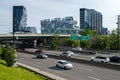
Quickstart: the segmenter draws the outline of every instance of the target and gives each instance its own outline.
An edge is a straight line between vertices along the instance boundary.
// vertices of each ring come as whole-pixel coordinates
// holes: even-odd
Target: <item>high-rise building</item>
[[[51,34],[52,30],[51,32],[51,23],[50,19],[43,19],[45,20],[41,20],[41,33],[44,34]]]
[[[100,12],[96,11],[93,9],[81,8],[80,11],[80,28],[84,30],[85,29],[87,28],[91,30],[95,30],[100,34],[101,34],[102,28],[102,14]]]
[[[109,33],[108,28],[102,28],[102,32],[101,30],[102,34],[109,35]]]
[[[13,6],[13,31],[16,32],[24,32],[24,27],[26,27],[27,23],[26,25],[27,20],[27,16],[26,9],[24,6]]]
[[[70,17],[65,17],[61,19],[61,18],[48,19],[42,20],[41,21],[41,33],[44,34],[52,34],[56,33],[63,34],[71,34],[76,32],[76,29],[75,31],[74,27],[77,23],[77,20],[76,22],[72,16],[68,16]]]
[[[33,33],[37,33],[36,27],[30,27],[32,26],[28,27],[24,27],[24,31],[30,33],[28,32]]]

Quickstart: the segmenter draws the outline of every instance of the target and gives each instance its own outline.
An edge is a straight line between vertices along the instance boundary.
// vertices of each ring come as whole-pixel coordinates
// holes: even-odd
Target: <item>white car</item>
[[[94,57],[93,58],[92,56],[91,61],[100,62],[109,62],[110,60],[108,57],[98,56]]]
[[[72,69],[73,67],[73,65],[67,61],[65,60],[58,60],[56,64],[56,66],[61,68],[68,69]]]
[[[71,49],[73,50],[82,51],[82,48],[78,47],[74,48]]]
[[[74,55],[75,54],[71,51],[66,51],[62,53],[61,52],[60,56],[70,57]]]

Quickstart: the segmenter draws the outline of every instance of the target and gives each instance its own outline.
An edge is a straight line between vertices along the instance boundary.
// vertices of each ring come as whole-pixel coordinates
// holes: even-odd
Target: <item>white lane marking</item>
[[[89,76],[88,77],[95,80],[102,80],[100,79],[95,77]]]
[[[92,71],[92,69],[91,69],[80,67],[79,69],[85,70],[88,71]]]

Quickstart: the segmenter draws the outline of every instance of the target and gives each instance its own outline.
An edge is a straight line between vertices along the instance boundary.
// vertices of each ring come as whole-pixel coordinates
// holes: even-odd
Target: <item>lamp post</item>
[[[15,47],[15,38],[14,35],[15,37],[14,32],[14,25],[13,28],[13,51]]]
[[[118,23],[117,21],[118,27],[117,31],[118,37],[118,50],[120,50],[120,15],[118,15]]]

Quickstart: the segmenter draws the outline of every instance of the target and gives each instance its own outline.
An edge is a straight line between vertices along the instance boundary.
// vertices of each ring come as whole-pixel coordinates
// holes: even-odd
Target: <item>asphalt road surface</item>
[[[71,62],[73,65],[74,66],[73,69],[69,70],[66,70],[59,68],[56,67],[56,63],[57,59],[49,58],[49,57],[48,55],[48,59],[37,59],[35,55],[28,54],[17,52],[18,57],[18,61],[25,64],[39,69],[46,72],[62,77],[68,80],[120,80],[120,71],[110,69],[104,68],[93,66],[88,65],[84,64],[76,63],[75,62]]]

